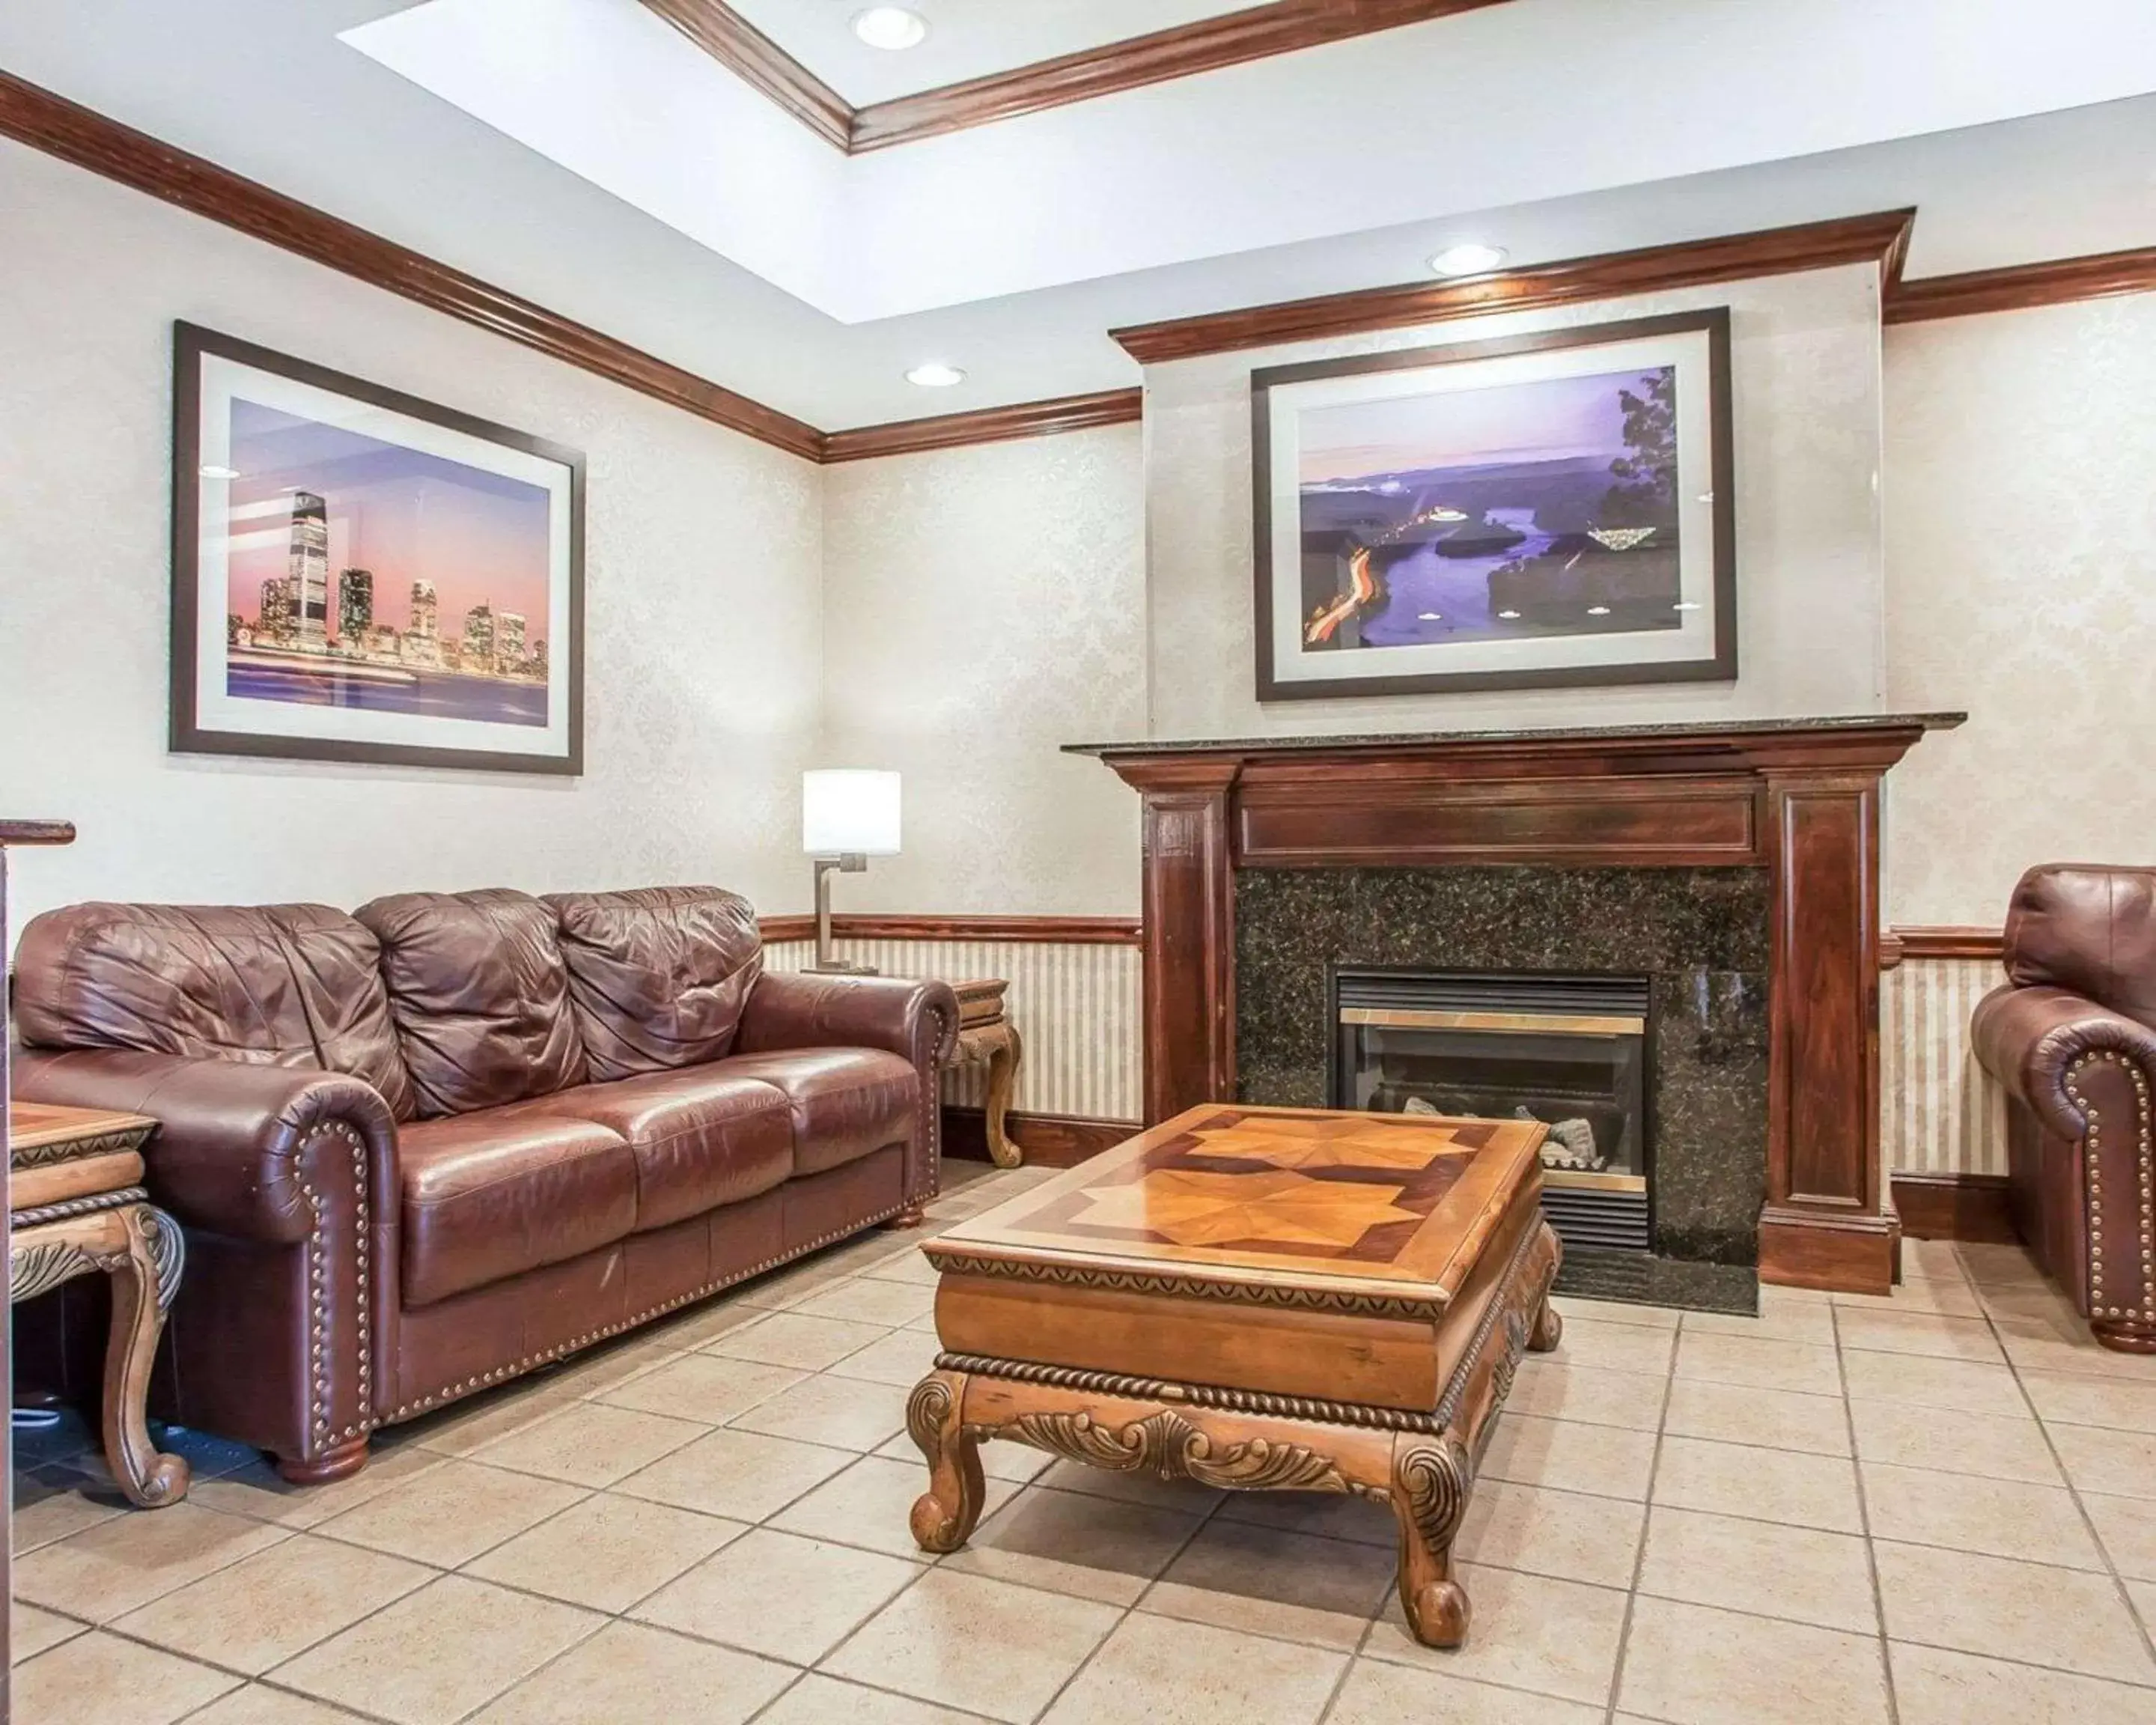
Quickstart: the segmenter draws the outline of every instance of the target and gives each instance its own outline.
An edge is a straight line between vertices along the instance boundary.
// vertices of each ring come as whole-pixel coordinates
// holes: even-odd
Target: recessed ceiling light
[[[1703,608],[1702,602],[1680,600],[1673,604],[1672,609],[1680,612],[1696,611]]]
[[[211,464],[207,464],[199,467],[198,471],[200,476],[205,479],[221,480],[229,480],[239,478],[241,475],[238,470],[227,466]]]
[[[851,24],[856,36],[866,44],[885,50],[902,50],[918,45],[928,33],[928,23],[920,14],[904,7],[883,5],[870,7],[855,15]]]
[[[907,381],[919,387],[936,388],[952,387],[963,382],[968,374],[962,369],[940,362],[929,362],[915,367],[904,373]]]
[[[1590,605],[1587,609],[1587,614],[1593,616],[1605,616],[1610,614],[1610,608],[1605,605]]]
[[[1507,608],[1498,611],[1496,614],[1499,619],[1507,620],[1516,620],[1521,616],[1521,613],[1516,609]]]
[[[1429,266],[1435,273],[1445,276],[1462,276],[1483,273],[1496,269],[1508,256],[1506,249],[1474,242],[1465,242],[1453,245],[1429,259]]]

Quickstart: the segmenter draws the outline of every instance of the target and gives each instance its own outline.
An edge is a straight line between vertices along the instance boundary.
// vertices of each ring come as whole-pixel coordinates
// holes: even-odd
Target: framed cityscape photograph
[[[1267,700],[1735,678],[1737,630],[1728,312],[1715,310],[1517,337],[1262,369],[1253,373],[1257,697]]]
[[[185,752],[571,774],[582,772],[583,456],[578,452],[184,322],[175,325],[176,392],[171,747]]]

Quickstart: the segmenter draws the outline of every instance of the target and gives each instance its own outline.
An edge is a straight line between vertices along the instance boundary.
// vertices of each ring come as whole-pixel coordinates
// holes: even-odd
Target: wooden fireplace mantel
[[[1883,774],[1927,732],[1958,726],[1962,713],[1930,713],[1599,729],[1070,745],[1070,752],[1096,755],[1142,795],[1145,1106],[1148,1124],[1235,1092],[1233,872],[1240,868],[1484,865],[1763,868],[1771,877],[1768,1168],[1759,1232],[1762,1279],[1799,1286],[1883,1293],[1893,1278],[1898,1230],[1880,1166],[1878,1108],[1879,788]]]

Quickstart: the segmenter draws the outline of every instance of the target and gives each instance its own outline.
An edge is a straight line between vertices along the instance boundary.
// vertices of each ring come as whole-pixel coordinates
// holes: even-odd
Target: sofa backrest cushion
[[[373,1086],[400,1119],[411,1117],[414,1101],[381,978],[375,937],[353,917],[325,906],[298,904],[259,906],[185,906],[90,902],[40,915],[24,927],[16,959],[16,1017],[24,1042],[38,1046],[113,1048],[347,1073]]]
[[[585,1081],[585,1052],[567,1002],[567,983],[553,910],[535,897],[505,888],[455,894],[411,893],[376,899],[353,912],[380,942],[382,972],[400,1046],[422,1117],[461,1114],[563,1089]]]
[[[2062,988],[2152,1028],[2156,1028],[2156,869],[2087,865],[2051,864],[2031,868],[2018,881],[2010,902],[2005,933],[2005,954],[2009,976],[2018,985]]]
[[[555,895],[545,901],[557,913],[573,1010],[595,1081],[717,1060],[731,1050],[749,991],[762,973],[762,945],[754,911],[744,898],[714,886],[667,886],[623,891]]]

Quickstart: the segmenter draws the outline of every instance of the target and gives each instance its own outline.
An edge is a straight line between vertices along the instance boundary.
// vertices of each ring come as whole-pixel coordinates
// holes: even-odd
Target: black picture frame
[[[575,776],[583,772],[585,456],[578,450],[192,323],[175,321],[169,747],[173,752]],[[567,474],[567,643],[552,649],[567,655],[561,685],[566,704],[566,747],[559,752],[499,751],[217,729],[204,721],[197,681],[203,571],[201,566],[203,362],[213,356],[518,452],[564,468]]]
[[[1251,372],[1254,602],[1256,695],[1259,701],[1736,680],[1738,673],[1736,499],[1728,308],[1716,308],[1496,339],[1260,368]],[[1272,449],[1275,388],[1306,381],[1475,362],[1696,332],[1707,336],[1707,398],[1713,520],[1710,539],[1714,615],[1712,653],[1690,659],[1489,670],[1394,672],[1318,680],[1285,677],[1276,657]]]

